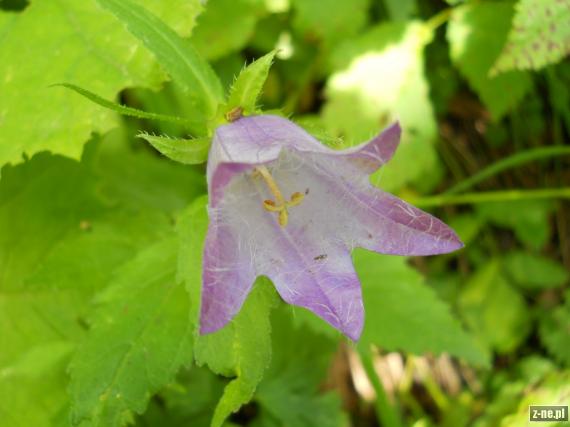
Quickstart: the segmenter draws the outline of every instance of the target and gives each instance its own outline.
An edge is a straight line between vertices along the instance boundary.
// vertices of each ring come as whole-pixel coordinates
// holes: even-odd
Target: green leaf
[[[229,111],[240,106],[245,114],[253,114],[256,110],[256,104],[268,75],[270,69],[274,59],[276,52],[272,51],[252,63],[241,72],[234,83],[231,88],[226,110]]]
[[[305,427],[339,427],[347,424],[347,420],[341,409],[340,398],[334,393],[320,393],[319,388],[325,378],[338,344],[336,340],[331,340],[308,330],[294,327],[291,309],[287,306],[275,311],[272,317],[272,325],[273,357],[271,365],[259,387],[255,398],[270,417],[279,421],[278,425]]]
[[[156,150],[170,159],[185,164],[198,164],[206,162],[211,142],[211,138],[207,137],[192,139],[187,139],[173,138],[166,136],[158,136],[145,133],[141,133],[137,136],[143,139],[150,143]]]
[[[446,352],[478,365],[489,365],[488,356],[476,346],[473,339],[462,330],[457,320],[452,317],[449,309],[424,282],[420,274],[406,264],[406,258],[380,255],[362,250],[356,250],[354,254],[355,265],[362,284],[366,314],[365,327],[359,345],[365,348],[371,344],[375,344],[387,350],[393,351],[402,350],[416,354],[431,352],[437,354]]]
[[[339,41],[357,34],[358,30],[365,26],[368,20],[368,14],[369,0],[292,0],[291,2],[294,12],[293,27],[302,39],[309,40],[319,39],[332,46],[335,41]]]
[[[192,338],[193,324],[188,315],[190,307],[189,299],[183,287],[175,282],[177,239],[170,238],[159,242],[140,253],[120,269],[111,285],[98,299],[100,305],[86,340],[77,351],[70,366],[72,406],[72,420],[75,426],[85,420],[91,421],[91,425],[108,427],[121,426],[132,420],[131,412],[142,413],[151,395],[173,379],[179,368],[190,363],[192,359]]]
[[[336,70],[327,81],[326,88],[327,101],[323,110],[323,121],[329,132],[337,136],[344,136],[349,144],[363,142],[396,120],[400,120],[403,130],[402,142],[393,160],[372,178],[372,182],[390,191],[399,190],[404,184],[413,183],[428,187],[438,180],[438,160],[432,143],[436,137],[436,124],[433,109],[428,96],[428,87],[424,76],[423,49],[432,37],[431,32],[422,24],[413,22],[382,24],[374,27],[363,35],[339,46],[332,54],[331,65]]]
[[[256,283],[241,310],[234,320],[221,330],[215,333],[198,337],[196,341],[196,360],[199,365],[208,365],[211,370],[222,375],[236,377],[226,387],[223,395],[216,408],[211,427],[221,427],[226,418],[252,399],[256,388],[262,379],[271,359],[271,352],[270,323],[269,318],[270,310],[277,300],[277,296],[272,284],[267,280],[260,279]]]
[[[548,219],[553,207],[551,202],[543,200],[530,200],[526,201],[495,202],[476,205],[477,214],[480,218],[499,226],[513,229],[518,239],[526,245],[534,249],[541,249],[548,241],[550,234],[550,227]]]
[[[528,308],[523,297],[516,291],[510,285],[501,275],[500,263],[496,260],[492,260],[472,276],[461,292],[458,303],[463,317],[468,325],[484,344],[500,353],[508,353],[514,351],[525,339],[530,331],[530,318]]]
[[[558,361],[570,368],[570,291],[565,291],[565,303],[551,310],[544,312],[539,325],[539,335],[542,342],[552,356]]]
[[[219,59],[232,52],[242,49],[254,33],[256,23],[262,11],[263,2],[258,0],[208,0],[205,11],[198,19],[197,25],[193,32],[192,40],[201,54],[209,60]]]
[[[112,99],[125,87],[157,87],[166,78],[154,64],[152,57],[110,16],[98,7],[95,1],[46,0],[32,3],[22,13],[10,14],[0,10],[0,94],[0,167],[8,162],[17,163],[22,161],[24,153],[30,156],[38,152],[47,150],[78,159],[92,132],[104,132],[115,126],[114,115],[66,91],[49,88],[52,84],[65,81],[89,88],[105,98]],[[182,34],[189,34],[195,16],[200,11],[199,0],[174,0],[168,3],[151,0],[139,0]]]
[[[512,3],[507,2],[482,2],[468,4],[453,9],[447,32],[447,37],[450,44],[452,60],[488,109],[493,119],[498,121],[520,101],[532,86],[530,78],[526,73],[518,72],[511,72],[495,77],[490,77],[489,72],[506,41],[513,13]]]
[[[109,101],[99,96],[94,93],[75,85],[66,83],[61,83],[53,86],[61,86],[72,90],[80,94],[95,103],[105,108],[107,108],[122,115],[145,119],[163,121],[180,124],[189,124],[188,120],[180,117],[158,114],[144,111],[129,107]]]
[[[200,118],[209,119],[214,115],[223,96],[222,86],[218,78],[206,60],[199,54],[188,40],[184,40],[173,30],[153,14],[129,0],[97,0],[99,4],[108,10],[124,23],[129,31],[136,37],[143,42],[173,79],[196,103],[196,119]]]
[[[537,70],[547,65],[555,63],[561,60],[570,53],[570,9],[569,1],[545,0],[520,0],[515,7],[515,14],[507,42],[495,63],[492,72],[496,73],[514,70]]]
[[[512,280],[522,288],[531,289],[541,289],[561,287],[569,279],[569,275],[564,266],[549,258],[521,251],[510,252],[505,258],[504,263],[506,270]]]

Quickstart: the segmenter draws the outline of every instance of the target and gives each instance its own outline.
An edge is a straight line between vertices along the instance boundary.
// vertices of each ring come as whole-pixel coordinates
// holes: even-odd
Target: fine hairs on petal
[[[224,326],[239,310],[258,275],[270,277],[284,301],[309,309],[353,340],[357,340],[362,330],[364,317],[360,284],[353,266],[350,253],[356,247],[363,247],[380,253],[404,255],[427,255],[448,252],[459,248],[461,243],[453,231],[436,218],[371,185],[368,176],[392,157],[399,141],[400,129],[397,123],[365,144],[345,150],[334,151],[325,147],[292,122],[275,116],[248,116],[219,128],[213,140],[208,168],[208,183],[211,195],[209,208],[210,222],[205,246],[201,322],[203,332],[211,332]]]

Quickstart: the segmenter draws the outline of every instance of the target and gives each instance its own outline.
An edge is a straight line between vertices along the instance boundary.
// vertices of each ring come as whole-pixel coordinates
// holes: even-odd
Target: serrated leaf
[[[537,70],[549,64],[557,63],[570,53],[570,2],[566,0],[521,0],[516,3],[513,23],[506,44],[494,65],[492,73],[496,73],[514,70]]]
[[[143,413],[151,395],[173,379],[179,368],[190,363],[192,359],[192,337],[193,325],[188,315],[190,303],[184,288],[175,281],[177,239],[171,238],[153,245],[139,254],[118,272],[111,286],[99,298],[100,305],[86,340],[79,349],[70,365],[72,406],[72,420],[75,426],[88,419],[93,426],[122,426],[132,420],[132,412]]]
[[[341,40],[355,35],[367,23],[368,15],[369,0],[292,0],[291,4],[294,11],[293,27],[300,35],[304,40],[320,39],[330,46],[335,41]]]
[[[211,142],[211,138],[207,137],[192,139],[173,138],[166,136],[159,136],[142,133],[137,136],[143,139],[150,143],[156,150],[170,159],[185,164],[198,164],[206,162]]]
[[[560,305],[552,310],[544,312],[539,325],[539,334],[542,342],[554,359],[555,359],[570,368],[570,291],[566,291],[564,304]]]
[[[562,286],[568,280],[569,276],[568,272],[564,266],[549,258],[521,251],[508,253],[504,260],[504,264],[507,272],[512,280],[522,288],[531,289],[539,289],[554,288]]]
[[[60,83],[53,86],[61,86],[70,89],[74,91],[95,103],[103,107],[116,112],[122,115],[145,119],[170,122],[170,123],[185,124],[191,124],[189,120],[179,117],[148,112],[129,107],[109,101],[90,91],[75,85],[67,83]]]
[[[416,354],[431,352],[437,354],[445,352],[482,366],[488,365],[488,355],[475,345],[474,341],[460,326],[459,322],[452,317],[448,306],[438,299],[435,293],[423,283],[423,279],[420,274],[406,264],[406,258],[380,255],[358,249],[354,254],[355,265],[362,284],[366,314],[365,327],[359,345],[365,348],[371,344],[375,344],[386,350],[402,350]]]
[[[531,324],[527,305],[524,299],[501,275],[500,262],[496,260],[492,260],[472,276],[461,292],[458,302],[461,313],[467,324],[485,345],[499,353],[508,353],[514,351],[518,345],[522,343],[529,333]]]
[[[489,72],[505,43],[513,14],[513,8],[511,2],[482,2],[467,4],[453,9],[447,31],[447,38],[450,44],[452,60],[488,109],[493,119],[498,121],[521,100],[531,87],[530,77],[524,72],[510,72],[494,77],[489,77]]]
[[[270,69],[274,59],[276,52],[273,51],[258,59],[242,70],[230,89],[230,93],[227,105],[227,112],[235,108],[242,108],[245,114],[253,114],[256,110],[256,104],[268,75]]]
[[[200,53],[210,60],[219,59],[232,52],[240,50],[254,33],[256,23],[262,11],[263,2],[257,0],[208,0],[205,11],[198,19],[198,24],[193,32],[192,39]]]
[[[98,7],[94,0],[77,1],[65,0],[48,0],[33,3],[20,13],[14,14],[1,11],[0,76],[0,164],[21,162],[24,152],[29,156],[47,150],[78,159],[85,143],[93,132],[104,132],[115,126],[114,115],[66,91],[49,88],[52,84],[64,81],[88,87],[105,98],[112,99],[125,87],[157,87],[165,78],[154,64],[152,57],[110,16]],[[141,0],[137,2],[149,7],[181,34],[189,34],[195,16],[200,11],[199,0],[176,0],[167,3],[154,0]]]
[[[327,81],[326,90],[327,101],[323,109],[323,120],[328,131],[337,136],[344,136],[348,145],[365,141],[396,120],[400,120],[403,130],[402,142],[393,160],[372,177],[372,182],[390,191],[398,190],[405,184],[413,182],[424,187],[438,181],[438,163],[436,153],[432,143],[436,136],[436,124],[433,109],[428,96],[428,87],[424,76],[423,49],[432,36],[429,30],[419,22],[382,24],[375,26],[363,35],[339,46],[332,53],[331,66],[336,70]]]
[[[130,0],[97,0],[99,4],[108,10],[124,23],[129,31],[142,42],[155,56],[157,60],[184,92],[196,102],[196,115],[193,119],[210,119],[217,110],[218,105],[222,100],[223,93],[220,81],[206,60],[200,55],[189,41],[181,38],[176,32],[154,15]],[[197,133],[204,129],[196,129]]]

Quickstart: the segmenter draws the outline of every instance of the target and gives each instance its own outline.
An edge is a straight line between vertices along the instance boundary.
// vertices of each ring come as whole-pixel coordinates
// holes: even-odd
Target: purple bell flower
[[[463,244],[453,230],[436,218],[371,185],[368,176],[391,159],[399,143],[401,130],[398,124],[393,125],[371,140],[359,146],[339,151],[327,148],[301,128],[287,119],[269,115],[241,117],[233,122],[217,128],[210,151],[207,174],[210,198],[208,207],[210,220],[204,249],[202,298],[200,318],[200,334],[211,333],[225,326],[239,311],[257,276],[264,275],[271,279],[280,295],[287,303],[307,308],[355,341],[360,337],[365,320],[360,283],[351,259],[351,249],[359,247],[385,254],[406,255],[430,255],[450,252],[461,248]]]

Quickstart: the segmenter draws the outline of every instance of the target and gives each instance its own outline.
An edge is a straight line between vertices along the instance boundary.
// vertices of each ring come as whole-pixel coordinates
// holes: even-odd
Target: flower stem
[[[460,204],[474,204],[490,202],[505,201],[516,201],[536,199],[550,199],[557,198],[570,199],[570,187],[562,188],[550,188],[535,190],[513,190],[486,192],[471,193],[456,195],[443,194],[434,196],[422,197],[408,201],[418,207],[433,207]]]
[[[455,194],[466,190],[472,187],[488,178],[508,169],[536,160],[564,155],[570,155],[570,147],[566,146],[551,146],[533,149],[512,155],[493,164],[474,175],[457,184],[443,193],[446,195]]]
[[[383,427],[402,427],[403,425],[398,411],[389,401],[383,386],[374,368],[371,352],[369,348],[367,349],[359,349],[359,354],[365,371],[376,393],[375,408],[376,414]]]

